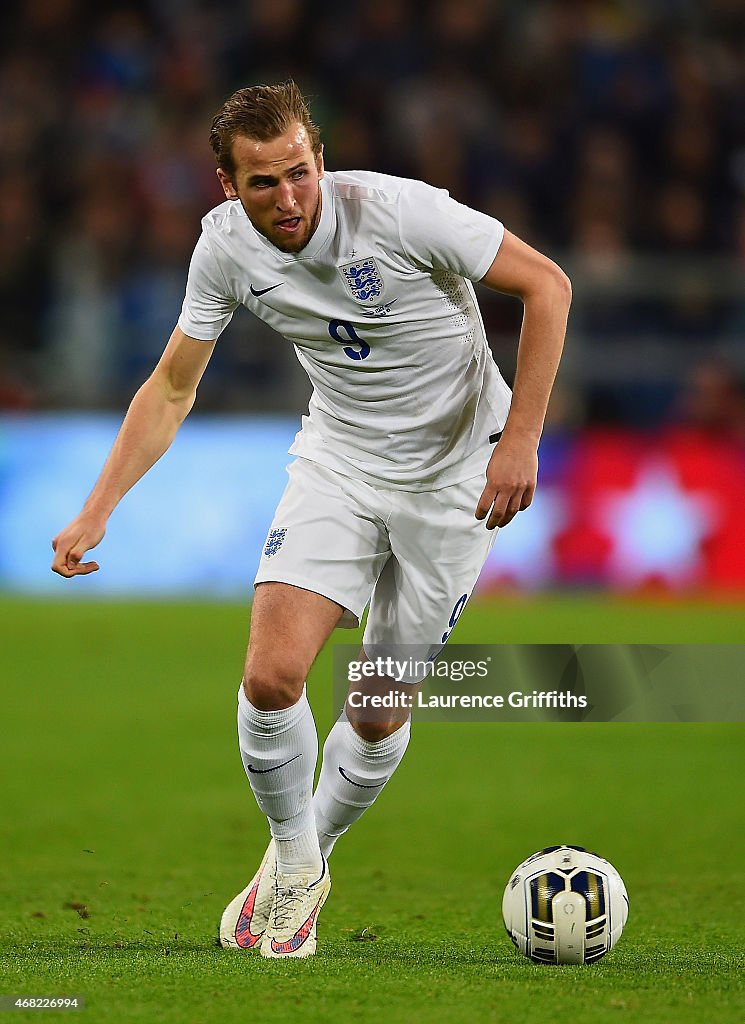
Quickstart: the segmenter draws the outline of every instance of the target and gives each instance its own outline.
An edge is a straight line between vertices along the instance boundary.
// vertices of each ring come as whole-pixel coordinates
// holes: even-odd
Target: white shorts
[[[300,457],[288,466],[289,482],[277,507],[254,583],[283,582],[321,594],[346,609],[338,625],[356,628],[369,601],[371,607],[362,641],[369,658],[395,656],[426,661],[440,652],[467,602],[498,531],[491,531],[473,515],[486,480],[484,473],[438,490],[418,492],[381,488],[344,475]],[[418,671],[408,682],[416,682],[427,673]]]

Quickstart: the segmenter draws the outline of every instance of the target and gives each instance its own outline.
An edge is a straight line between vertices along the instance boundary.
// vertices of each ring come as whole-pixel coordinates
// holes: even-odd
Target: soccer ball
[[[549,847],[534,854],[516,868],[505,889],[502,908],[505,927],[513,943],[522,954],[537,963],[562,964],[595,963],[611,950],[622,933],[628,916],[629,902],[624,882],[614,867],[606,860],[578,846],[562,845]]]

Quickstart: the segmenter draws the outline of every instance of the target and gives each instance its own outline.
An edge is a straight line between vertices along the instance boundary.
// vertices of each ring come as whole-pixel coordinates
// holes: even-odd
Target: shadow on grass
[[[7,942],[0,947],[0,955],[14,958],[31,957],[37,960],[41,957],[78,956],[82,953],[103,953],[115,957],[119,954],[141,953],[150,955],[160,953],[165,956],[174,956],[180,953],[218,954],[228,952],[220,949],[214,940],[205,940],[201,942],[160,939],[156,937],[143,939],[106,941],[97,938],[85,939],[64,937],[45,940],[36,940],[27,943]]]

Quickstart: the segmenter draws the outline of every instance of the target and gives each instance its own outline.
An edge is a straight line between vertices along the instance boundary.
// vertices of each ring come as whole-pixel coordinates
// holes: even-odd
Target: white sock
[[[321,874],[322,860],[317,838],[312,803],[312,787],[318,748],[316,728],[305,690],[297,703],[289,708],[275,711],[263,711],[255,708],[247,698],[241,684],[238,694],[238,730],[240,751],[246,773],[259,806],[266,815],[277,847],[278,871],[282,873],[314,873],[314,878]]]
[[[337,839],[370,807],[393,774],[404,754],[410,738],[410,725],[408,721],[393,734],[377,742],[366,741],[356,733],[343,713],[331,730],[324,745],[322,768],[313,800],[313,808],[321,852],[328,858]]]

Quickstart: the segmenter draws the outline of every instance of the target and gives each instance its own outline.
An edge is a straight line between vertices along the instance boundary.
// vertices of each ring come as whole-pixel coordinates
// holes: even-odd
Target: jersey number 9
[[[344,353],[348,358],[359,361],[367,358],[371,350],[369,345],[358,336],[353,325],[345,321],[334,320],[329,323],[329,333],[333,340],[342,345]]]

